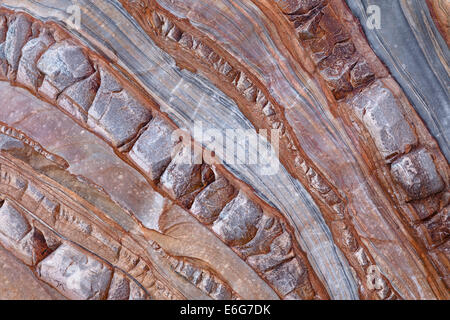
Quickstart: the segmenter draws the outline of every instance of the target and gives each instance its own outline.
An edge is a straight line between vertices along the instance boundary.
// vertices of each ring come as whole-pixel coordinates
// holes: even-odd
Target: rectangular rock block
[[[409,152],[410,149],[417,144],[417,137],[402,113],[397,100],[389,89],[385,88],[380,82],[376,82],[364,90],[353,100],[352,104],[358,117],[361,120],[371,136],[378,150],[386,162],[391,162],[399,155]]]
[[[129,153],[129,157],[153,180],[158,180],[171,161],[174,148],[179,141],[180,140],[173,136],[174,129],[166,120],[161,117],[157,116],[150,121],[147,128],[137,140]]]
[[[288,294],[304,283],[307,278],[306,268],[299,261],[295,258],[281,264],[272,270],[265,273],[265,276],[269,282],[273,284],[273,285],[282,296],[284,296]]]
[[[38,69],[44,74],[46,75],[46,79],[60,92],[76,82],[88,76],[94,72],[94,70],[87,56],[81,47],[69,41],[62,41],[64,42],[57,43],[50,47],[40,58],[37,65]]]
[[[294,257],[292,249],[292,240],[289,233],[285,232],[273,240],[270,246],[270,251],[267,253],[250,256],[248,259],[249,264],[261,272],[265,272],[277,266],[287,260]]]
[[[181,201],[184,207],[190,207],[194,198],[201,188],[207,185],[214,180],[214,174],[209,166],[203,163],[201,154],[198,154],[192,150],[190,145],[182,148],[173,159],[161,177],[160,183],[163,189],[171,195],[172,197]]]
[[[241,191],[231,202],[226,205],[213,225],[213,229],[226,244],[233,246],[240,245],[244,245],[254,238],[257,232],[257,225],[262,216],[262,209],[244,194]]]
[[[410,200],[413,199],[421,199],[441,191],[444,187],[444,183],[436,168],[435,164],[429,152],[424,149],[419,149],[403,156],[392,163],[391,172],[395,180],[400,184],[407,194]]]
[[[19,65],[17,75],[17,81],[33,91],[36,91],[42,80],[43,74],[38,70],[37,66],[37,62],[40,57],[48,48],[48,47],[54,43],[54,39],[48,30],[43,30],[38,38],[34,38],[26,43],[22,50],[22,54]]]
[[[68,298],[81,300],[90,299],[96,300],[106,298],[108,289],[112,276],[112,271],[110,267],[84,252],[79,249],[64,243],[45,259],[38,264],[37,273],[40,279],[53,286]]]
[[[195,199],[191,208],[191,212],[203,223],[210,224],[214,222],[217,218],[222,210],[225,206],[231,199],[235,192],[233,186],[224,178],[219,178],[204,189],[199,193]]]
[[[12,240],[17,242],[24,238],[27,233],[31,231],[31,227],[28,222],[18,210],[7,200],[5,200],[2,205],[0,209],[0,232],[1,232]]]
[[[151,112],[120,85],[110,73],[101,68],[100,69],[101,84],[93,103],[88,113],[88,125],[94,130],[110,141],[115,147],[119,147],[133,139],[137,135],[139,131],[151,118]]]
[[[19,61],[21,56],[21,51],[26,42],[28,41],[31,36],[31,22],[24,14],[19,14],[14,17],[9,26],[5,42],[4,52],[9,65],[13,71],[17,71],[19,65]]]
[[[27,220],[19,210],[9,200],[5,200],[0,209],[0,244],[3,246],[24,263],[30,266],[35,265],[44,258],[48,251],[48,247],[45,239],[42,233],[37,229],[31,226]]]

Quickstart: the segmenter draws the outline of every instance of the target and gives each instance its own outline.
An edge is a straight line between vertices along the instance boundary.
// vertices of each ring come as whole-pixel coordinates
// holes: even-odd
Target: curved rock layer
[[[311,299],[342,298],[381,299],[448,299],[449,178],[448,161],[417,113],[427,105],[412,106],[403,91],[369,46],[357,20],[343,0],[291,1],[125,1],[100,4],[82,0],[83,28],[73,31],[89,48],[54,23],[43,23],[28,15],[2,9],[0,16],[0,80],[0,98],[4,106],[0,109],[0,244],[27,265],[37,280],[71,299]],[[210,128],[278,129],[280,168],[276,175],[264,174],[254,165],[236,165],[225,158],[226,150],[212,155],[197,138],[192,121],[209,119]],[[3,1],[9,6],[20,6],[36,16],[50,15],[55,19],[70,1],[39,3]],[[126,22],[136,30],[136,35],[113,38],[98,34],[105,26],[99,18],[122,34]],[[143,59],[150,53],[125,49],[130,37],[140,44],[135,49],[151,46],[153,55],[146,65],[133,65],[132,58]],[[436,137],[445,153],[446,134]],[[196,141],[192,150],[189,130]],[[448,101],[444,102],[443,112],[448,114]],[[259,154],[259,150],[249,150],[248,155]],[[277,139],[268,139],[277,148]]]
[[[162,51],[150,40],[140,33],[138,28],[134,27],[136,34],[143,36],[136,39],[126,37],[114,23],[106,29],[101,19],[103,12],[113,12],[117,25],[127,25],[127,29],[134,26],[129,22],[131,18],[113,2],[102,2],[101,10],[95,6],[83,6],[84,11],[89,9],[82,21],[86,24],[78,31],[90,31],[89,35],[83,33],[83,40],[92,39],[91,32],[104,41],[105,45],[100,47],[104,56],[111,52],[105,47],[114,48],[116,52],[122,54],[118,62],[121,67],[139,75],[139,79],[160,105],[178,125],[189,128],[194,120],[201,120],[205,126],[210,123],[212,128],[248,130],[252,127],[233,102],[210,84],[203,78],[196,79],[195,75],[185,70],[180,71],[171,58]],[[320,278],[324,280],[324,284],[334,297],[349,299],[359,297],[354,278],[346,260],[336,247],[319,211],[309,194],[298,181],[292,178],[283,167],[274,175],[259,175],[260,166],[241,164],[225,164],[231,171],[241,177],[256,190],[258,194],[267,199],[284,213],[289,220],[293,222],[296,237],[309,258]],[[54,12],[47,7],[33,7],[38,16]],[[123,50],[124,47],[131,47],[135,50]],[[242,142],[238,140],[238,148],[242,148]],[[251,153],[257,152],[252,148]],[[140,70],[153,70],[144,72]]]
[[[156,243],[168,251],[162,257],[173,269],[213,298],[276,298],[303,299],[326,298],[327,295],[303,253],[292,240],[291,230],[282,215],[257,198],[249,188],[228,173],[222,166],[196,161],[181,161],[196,155],[190,145],[173,139],[176,128],[151,102],[144,102],[134,89],[124,87],[119,76],[108,66],[93,54],[84,49],[55,26],[35,22],[24,14],[14,14],[4,11],[9,23],[4,45],[6,57],[11,47],[14,52],[23,51],[15,68],[12,62],[16,56],[6,60],[3,80],[25,87],[42,99],[51,102],[72,118],[44,104],[39,109],[31,102],[8,103],[2,110],[4,151],[10,152],[69,189],[77,189],[77,194],[94,203],[105,197],[102,192],[110,195],[104,212],[123,226],[129,232],[139,232],[148,241]],[[66,265],[73,266],[72,259],[86,262],[78,268],[83,272],[98,274],[100,278],[87,278],[81,287],[95,288],[92,284],[101,281],[102,287],[92,292],[78,292],[78,288],[66,288],[61,292],[70,298],[105,298],[114,279],[104,265],[100,265],[66,247],[58,248],[48,257],[27,263],[35,268],[39,277],[53,286],[59,282],[73,283],[66,276],[73,274],[65,270]],[[82,221],[76,214],[49,200],[50,221],[42,221],[61,233],[59,220],[74,221],[78,229],[65,236],[70,239],[81,237],[85,239],[97,255],[102,256],[110,251],[95,247],[96,239],[108,241],[107,236],[97,232],[89,220]],[[3,240],[6,247],[20,247],[28,224],[16,214],[11,218],[5,212],[4,234],[15,241]],[[47,148],[76,139],[81,149],[71,146],[63,156],[51,155],[36,140]],[[143,265],[151,274],[145,276],[141,285],[149,291],[159,288],[150,267]],[[115,263],[123,249],[117,244],[105,262]],[[37,69],[35,81],[31,81],[23,76],[23,69],[30,70]],[[96,147],[103,144],[108,150],[90,150],[89,143]],[[94,157],[95,164],[78,158],[83,155]],[[38,211],[44,192],[40,192],[36,199]],[[93,184],[100,195],[88,189],[86,185]],[[25,230],[16,237],[15,225]],[[111,212],[112,201],[125,208],[116,208]],[[15,50],[17,39],[22,39],[19,43],[23,50]],[[18,200],[29,204],[30,200],[21,196]],[[38,45],[46,38],[51,45]],[[156,292],[149,294],[158,298],[164,296]],[[85,275],[76,273],[74,277],[84,279]],[[188,262],[178,261],[179,257],[187,258]],[[230,263],[218,267],[221,260]],[[195,277],[188,270],[197,271]],[[178,297],[168,292],[167,297]],[[55,265],[63,269],[52,270]]]
[[[449,35],[450,29],[449,31],[450,25],[448,20],[450,9],[450,3],[445,0],[428,0],[426,1],[430,11],[430,13],[435,22],[438,29],[447,43],[448,46],[450,42]]]

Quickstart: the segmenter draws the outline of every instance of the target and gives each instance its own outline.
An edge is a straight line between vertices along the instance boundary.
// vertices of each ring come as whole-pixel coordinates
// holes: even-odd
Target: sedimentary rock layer
[[[361,248],[354,236],[354,231],[348,221],[344,222],[344,204],[337,194],[323,178],[304,161],[289,133],[285,129],[281,119],[276,113],[266,93],[250,80],[244,71],[227,57],[223,57],[212,49],[198,37],[178,26],[174,17],[170,18],[160,11],[151,7],[147,7],[148,11],[144,13],[142,6],[136,6],[133,13],[143,25],[150,27],[149,32],[160,37],[155,39],[161,46],[168,48],[170,53],[177,56],[180,49],[191,55],[196,59],[200,60],[199,68],[203,67],[206,72],[215,71],[222,81],[232,85],[233,93],[244,100],[243,105],[254,104],[253,113],[247,116],[252,120],[256,118],[258,122],[266,121],[265,129],[272,128],[279,129],[281,132],[285,150],[291,154],[291,161],[288,165],[302,168],[303,172],[301,176],[302,181],[309,185],[319,199],[329,205],[331,212],[327,218],[332,231],[339,235],[338,245],[348,257],[352,265],[358,272],[361,279],[365,279],[364,265],[360,264],[351,252],[357,252],[366,255],[365,248]],[[364,297],[366,289],[362,289]],[[388,285],[384,284],[383,289]]]
[[[34,34],[30,31],[28,37],[39,37],[41,29],[48,37],[48,28],[55,42],[33,62],[39,71],[39,87],[31,87],[21,83],[10,63],[5,77],[10,79],[13,84],[25,86],[45,99],[52,102],[76,119],[77,123],[104,139],[111,147],[116,147],[125,161],[130,152],[130,161],[135,163],[144,176],[162,197],[169,197],[160,204],[162,212],[148,217],[148,212],[134,213],[145,228],[161,232],[176,232],[177,219],[188,221],[184,212],[174,201],[186,209],[190,208],[194,201],[213,201],[220,211],[212,227],[196,229],[207,238],[211,230],[242,259],[252,268],[283,298],[305,299],[324,298],[326,294],[299,248],[292,242],[289,227],[281,215],[250,193],[250,189],[234,178],[219,165],[209,164],[203,162],[181,161],[192,155],[191,146],[174,140],[170,143],[161,143],[173,137],[176,127],[150,103],[146,102],[131,88],[124,88],[123,81],[113,70],[54,26],[42,26],[34,22]],[[208,262],[208,248],[182,248],[149,230],[144,230],[144,236],[150,239],[155,238],[169,246],[171,251],[177,251]],[[209,198],[204,192],[216,178],[224,180],[232,190],[223,196],[224,200],[220,201]],[[21,23],[23,32],[27,32],[28,24],[31,31],[32,20],[23,14],[11,15],[7,13],[9,23]],[[16,34],[8,30],[5,42],[7,49]],[[177,154],[173,158],[165,156],[156,160],[151,153],[168,154]],[[273,226],[272,237],[267,240],[265,236],[265,228]],[[147,130],[162,132],[157,140],[153,134],[145,134]],[[249,257],[259,255],[259,263],[252,263]],[[143,145],[154,150],[150,153],[142,153]],[[66,255],[64,250],[56,259],[63,261]],[[78,259],[78,254],[68,252],[69,256]],[[47,271],[47,277],[58,272]],[[92,77],[98,73],[96,80]],[[171,216],[174,221],[165,216]],[[270,247],[272,242],[277,244]],[[150,177],[145,175],[149,171]]]
[[[179,70],[172,59],[162,51],[132,23],[132,19],[116,2],[86,3],[82,5],[83,11],[82,28],[71,31],[81,33],[82,39],[127,70],[138,79],[176,123],[190,130],[194,120],[201,120],[206,127],[225,131],[229,129],[254,129],[242,114],[232,100],[222,93],[204,78],[185,70]],[[252,186],[258,193],[283,212],[295,228],[296,239],[307,253],[316,271],[333,297],[348,299],[358,297],[355,280],[348,263],[334,242],[316,204],[298,180],[292,178],[283,166],[279,166],[279,170],[274,173],[268,174],[258,165],[225,162],[225,166]],[[62,11],[68,6],[69,2],[58,2],[57,11],[40,3],[28,4],[39,15],[61,18]],[[134,30],[132,38],[120,31],[119,25],[126,25]],[[105,20],[112,25],[105,29],[104,11],[115,17],[114,21]],[[279,160],[273,156],[262,164],[271,163],[278,169]],[[245,139],[238,139],[237,147],[245,150]],[[256,147],[251,144],[249,154],[258,154]],[[108,48],[113,48],[120,58],[114,56]],[[94,33],[101,43],[91,37]],[[124,50],[125,47],[134,48],[133,50]]]
[[[91,51],[52,23],[43,24],[26,15],[5,11],[0,20],[0,77],[14,85],[23,87],[60,109],[49,117],[50,104],[32,108],[24,102],[10,103],[3,111],[1,127],[3,160],[28,164],[32,181],[43,175],[75,199],[82,199],[99,210],[94,219],[110,217],[115,228],[123,228],[124,237],[139,248],[139,257],[145,260],[148,277],[130,275],[145,293],[140,296],[155,298],[207,297],[223,299],[242,298],[325,298],[329,295],[334,298],[392,299],[444,298],[448,297],[448,164],[445,158],[446,136],[437,136],[442,152],[393,78],[371,50],[359,26],[344,1],[120,1],[135,20],[115,1],[99,4],[83,0],[83,28],[71,31],[89,44]],[[6,205],[1,234],[10,234],[3,244],[35,270],[38,277],[70,298],[97,298],[130,297],[131,285],[123,285],[129,270],[116,271],[115,257],[96,243],[106,237],[90,229],[92,217],[80,222],[79,213],[66,214],[59,205],[51,209],[78,223],[79,229],[64,236],[64,225],[47,223],[63,244],[42,253],[35,244],[30,250],[21,243],[34,222],[26,221],[26,209],[39,221],[41,213],[27,209],[19,191],[14,198],[6,192],[2,197]],[[209,128],[277,129],[280,134],[280,170],[274,175],[260,173],[258,166],[227,163],[226,152],[206,153],[197,144],[191,150],[190,137],[176,129],[178,125],[195,132],[192,120],[207,120]],[[83,286],[68,288],[64,273],[57,266],[75,261],[77,276],[92,268],[100,277],[85,279],[97,284],[93,292]],[[20,5],[37,15],[52,15],[45,5],[20,0]],[[4,86],[4,101],[20,96],[29,102],[27,94]],[[118,20],[106,22],[117,34],[100,34],[109,15]],[[42,228],[31,234],[45,246],[50,240],[38,236]],[[120,31],[125,26],[135,31],[129,38]],[[49,127],[61,134],[48,138]],[[64,9],[71,1],[63,1],[55,6]],[[74,149],[74,140],[86,141]],[[279,141],[272,137],[268,140],[276,147]],[[75,247],[66,243],[68,238],[76,242]],[[85,244],[79,235],[88,234]],[[116,62],[109,66],[104,57]],[[132,43],[134,50],[123,50]],[[14,205],[20,214],[11,213]],[[224,166],[213,161],[224,160]]]
[[[408,102],[393,95],[396,89],[389,76],[380,72],[376,75],[374,56],[371,52],[363,49],[363,39],[356,33],[350,34],[345,31],[345,23],[338,24],[339,17],[345,14],[346,7],[336,2],[320,1],[316,3],[311,2],[307,8],[278,5],[282,11],[296,27],[297,35],[302,44],[308,47],[319,72],[336,99],[340,100],[353,95],[346,103],[340,103],[343,113],[353,113],[367,131],[376,148],[386,163],[394,162],[389,166],[392,179],[384,172],[382,180],[386,179],[388,184],[401,186],[400,190],[394,188],[395,195],[394,200],[399,204],[411,203],[411,207],[403,207],[403,216],[414,229],[417,219],[411,218],[411,211],[424,220],[433,215],[447,215],[448,199],[448,164],[419,118],[415,114],[414,110]],[[432,250],[433,246],[420,231],[415,235],[423,241],[428,250]],[[443,223],[439,232],[443,232],[443,238],[448,239],[447,223],[443,220],[439,220]],[[448,264],[447,259],[433,261],[437,264]],[[383,82],[377,81],[370,83],[373,78],[383,79]],[[440,277],[447,278],[447,272],[443,272]],[[433,207],[423,208],[425,202]],[[428,229],[429,235],[437,231]],[[440,245],[442,240],[440,240],[433,245]],[[436,171],[440,165],[441,173]]]
[[[450,7],[450,3],[445,0],[426,0],[428,6],[430,10],[431,15],[435,21],[437,27],[441,33],[447,44],[450,44],[449,34],[450,32],[450,27],[448,19],[449,15]]]
[[[435,180],[430,180],[436,169],[434,162],[430,162],[429,170],[425,168],[425,162],[416,163],[416,171],[426,171],[425,176],[411,178],[419,181],[419,188],[429,189],[423,195],[416,194],[414,199],[420,203],[423,197],[438,193],[434,201],[438,211],[444,209],[447,205],[446,201],[440,201],[441,197],[448,198],[441,191],[445,189],[441,174],[448,180],[448,168],[447,163],[422,124],[409,106],[408,113],[413,119],[404,116],[403,105],[408,105],[404,97],[399,97],[399,90],[389,78],[387,71],[363,45],[364,38],[358,33],[353,34],[347,30],[356,30],[348,23],[340,23],[342,17],[349,17],[348,9],[339,2],[307,2],[293,1],[286,5],[280,4],[281,11],[288,16],[295,28],[301,44],[306,46],[306,54],[312,53],[312,65],[306,64],[306,68],[316,68],[319,79],[323,79],[326,89],[331,91],[334,100],[342,100],[352,96],[354,105],[331,111],[336,113],[348,110],[355,110],[355,116],[364,115],[365,119],[360,118],[369,134],[370,140],[387,163],[402,155],[418,145],[417,130],[422,136],[421,142],[438,155],[438,162],[441,169]],[[157,3],[149,4],[147,12],[144,11],[145,5],[130,5],[130,9],[151,35],[155,33],[168,39],[159,44],[178,58],[178,50],[166,42],[178,42],[180,46],[195,51],[194,55],[211,65],[211,68],[230,76],[230,81],[247,101],[239,104],[245,115],[258,127],[266,126],[262,117],[255,115],[253,110],[249,110],[248,102],[257,104],[261,103],[261,114],[269,117],[275,115],[271,102],[258,87],[258,80],[253,80],[250,75],[242,72],[246,67],[238,64],[245,58],[268,71],[267,67],[258,64],[271,58],[255,60],[254,42],[238,42],[239,34],[244,34],[245,30],[234,30],[227,22],[211,24],[214,8],[207,8],[201,4],[158,1],[160,5],[171,12],[159,14]],[[284,114],[295,133],[300,141],[305,139],[305,131],[298,130],[299,119],[293,122],[294,108],[290,107]],[[236,10],[230,20],[236,20],[235,25],[244,25],[245,15],[240,16],[238,5],[230,5],[225,12]],[[406,176],[400,181],[383,172],[381,180],[388,179],[389,186],[403,185],[404,190]],[[217,43],[207,40],[184,21],[176,21],[178,18],[186,18]],[[229,64],[234,59],[221,56],[222,50],[216,47],[218,43],[230,53],[240,52],[233,57],[239,61]],[[396,216],[397,223],[403,224],[404,216],[410,215],[411,210],[420,210],[409,206],[401,209],[407,211]],[[249,16],[253,13],[252,20],[258,14],[254,8],[242,2],[242,6]],[[287,147],[296,152],[295,144],[287,136],[286,141]],[[315,163],[323,164],[325,156],[314,156]],[[259,7],[265,12],[269,11],[270,6],[259,3]],[[204,68],[203,71],[214,80],[217,76]],[[315,133],[307,137],[320,136],[322,140],[326,134]],[[276,116],[272,118],[276,126],[285,125],[278,122]],[[385,107],[392,111],[392,115],[385,116]],[[363,101],[364,98],[375,100],[370,108],[370,102]],[[229,90],[217,80],[217,85],[225,90]],[[336,237],[342,237],[343,231],[335,232]],[[375,78],[382,79],[386,84],[379,82],[373,82]],[[269,83],[272,89],[281,84]],[[324,194],[328,191],[326,184],[322,188]],[[296,161],[299,167],[302,163],[302,158]],[[400,202],[413,200],[403,197]],[[178,17],[169,18],[172,12]],[[415,123],[417,127],[411,128],[411,122]],[[406,222],[410,225],[414,222],[410,219]],[[386,189],[392,188],[381,182]],[[271,15],[271,19],[276,19],[277,15]],[[389,167],[378,170],[389,171]],[[284,89],[284,96],[279,98],[286,101]],[[276,78],[272,69],[270,75]],[[293,163],[295,156],[289,156]],[[429,209],[433,215],[436,209]],[[305,152],[305,144],[300,143]],[[324,175],[330,175],[326,169]],[[435,277],[439,283],[441,277]],[[269,108],[264,108],[269,101]],[[349,118],[343,113],[342,118]],[[317,154],[317,149],[310,152]],[[334,158],[330,163],[337,163]],[[312,176],[317,176],[313,169]],[[446,288],[440,291],[445,294]],[[390,89],[382,89],[385,85]],[[369,87],[365,92],[363,87]]]

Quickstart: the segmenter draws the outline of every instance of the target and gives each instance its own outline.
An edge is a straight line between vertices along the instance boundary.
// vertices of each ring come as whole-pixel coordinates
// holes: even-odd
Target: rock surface
[[[61,18],[56,12],[73,1],[31,3],[27,0],[3,0],[9,8],[25,8],[31,15],[0,8],[0,193],[0,245],[35,276],[35,283],[71,299],[403,299],[448,299],[449,175],[444,131],[436,128],[444,123],[448,104],[438,89],[435,98],[442,103],[442,112],[430,107],[428,88],[447,83],[440,67],[447,62],[440,39],[425,47],[426,35],[440,37],[432,23],[441,23],[435,8],[403,2],[391,6],[404,12],[399,28],[410,28],[414,41],[396,50],[384,32],[364,34],[344,0],[279,1],[259,0],[184,1],[160,0],[103,2],[95,5],[83,1],[83,18],[77,31],[51,22]],[[404,79],[397,62],[384,64],[377,55],[377,37],[409,64],[403,50],[421,51],[427,59],[417,58],[417,68],[431,75],[429,87],[415,88],[423,80],[412,66],[412,76]],[[430,122],[424,110],[444,117]],[[424,98],[419,104],[411,92]],[[390,21],[384,28],[394,28]],[[365,0],[358,1],[364,9]]]
[[[77,249],[65,244],[63,244],[37,266],[38,274],[41,279],[59,289],[64,294],[70,298],[79,300],[82,299],[101,299],[105,297],[112,274],[109,267],[77,250]]]

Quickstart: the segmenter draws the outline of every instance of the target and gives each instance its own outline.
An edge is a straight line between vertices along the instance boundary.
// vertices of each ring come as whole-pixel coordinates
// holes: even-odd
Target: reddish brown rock
[[[450,235],[450,219],[448,209],[447,207],[440,212],[424,223],[424,225],[428,233],[432,245],[438,245],[442,243],[448,239]]]
[[[93,38],[85,39],[85,32],[66,34],[54,24],[56,45],[42,50],[40,22],[32,23],[30,41],[24,45],[19,64],[19,82],[10,77],[13,86],[39,87],[38,94],[13,87],[0,92],[6,102],[1,109],[2,135],[0,139],[0,200],[5,198],[23,211],[30,230],[18,241],[0,233],[2,243],[50,285],[71,298],[102,299],[192,298],[235,299],[243,298],[322,299],[330,294],[365,299],[444,298],[448,261],[448,221],[446,193],[448,175],[439,150],[402,93],[369,48],[343,1],[253,1],[245,15],[233,15],[212,2],[197,15],[201,2],[187,9],[186,20],[173,15],[191,0],[167,3],[163,8],[153,1],[122,1],[130,16],[123,11],[116,17],[132,30],[140,23],[150,38],[134,43],[138,49],[151,44],[153,57],[126,44],[133,34],[120,35],[120,43],[95,41],[104,25],[92,26]],[[218,124],[216,116],[225,116],[224,127],[232,125],[282,129],[280,157],[284,170],[271,181],[247,166],[244,170],[189,160],[192,149],[179,149],[170,137],[179,124],[195,118],[197,114]],[[3,75],[10,73],[4,42],[0,46],[0,61],[5,61]],[[85,5],[83,12],[103,12],[103,7]],[[147,70],[137,70],[136,65],[150,66],[145,63],[157,62]],[[80,69],[70,64],[80,57]],[[87,42],[71,41],[75,34]],[[16,136],[16,126],[21,128],[24,135]],[[106,20],[105,25],[114,27],[115,21]],[[80,43],[90,43],[95,52]],[[41,69],[32,69],[38,59]]]
[[[306,1],[300,0],[277,0],[275,1],[280,9],[286,14],[303,14],[318,6],[324,2],[324,0],[304,0]]]

